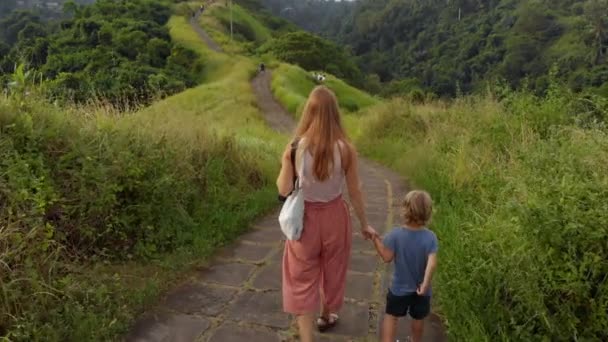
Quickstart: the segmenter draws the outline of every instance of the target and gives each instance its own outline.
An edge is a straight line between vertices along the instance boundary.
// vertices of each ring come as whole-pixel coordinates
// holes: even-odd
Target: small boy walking
[[[382,259],[387,263],[394,261],[395,265],[392,283],[388,291],[385,315],[382,327],[382,342],[395,342],[396,326],[399,317],[404,317],[408,314],[412,317],[411,335],[411,342],[421,342],[423,333],[424,323],[423,319],[430,313],[432,291],[431,286],[431,280],[437,264],[436,254],[438,250],[438,243],[436,235],[426,227],[432,217],[432,201],[430,195],[423,191],[411,191],[406,196],[403,202],[403,216],[405,225],[395,228],[382,239],[377,234],[373,240],[375,248]]]

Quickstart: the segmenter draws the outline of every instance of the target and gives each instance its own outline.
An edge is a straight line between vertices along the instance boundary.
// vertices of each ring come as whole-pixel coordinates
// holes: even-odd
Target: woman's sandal
[[[318,317],[317,322],[317,327],[320,332],[324,332],[336,326],[339,320],[339,316],[336,314],[330,314],[328,318],[322,317],[323,316]]]

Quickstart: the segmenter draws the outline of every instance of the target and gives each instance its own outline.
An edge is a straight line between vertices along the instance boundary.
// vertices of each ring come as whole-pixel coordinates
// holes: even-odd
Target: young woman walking
[[[337,99],[331,90],[323,86],[318,86],[311,92],[300,121],[294,141],[297,143],[295,167],[291,159],[292,143],[288,145],[282,157],[282,166],[277,182],[279,194],[286,196],[293,190],[295,174],[299,177],[305,199],[304,228],[299,240],[288,240],[285,244],[282,269],[283,306],[285,311],[296,316],[301,342],[312,342],[315,322],[315,314],[320,310],[320,315],[316,322],[318,330],[324,331],[336,325],[338,321],[338,312],[343,305],[347,271],[350,259],[352,233],[348,206],[343,198],[344,184],[347,188],[350,200],[359,221],[361,232],[365,239],[371,239],[375,234],[374,229],[368,226],[359,176],[357,151],[349,141],[342,126]],[[302,174],[297,174],[296,170],[303,170]]]

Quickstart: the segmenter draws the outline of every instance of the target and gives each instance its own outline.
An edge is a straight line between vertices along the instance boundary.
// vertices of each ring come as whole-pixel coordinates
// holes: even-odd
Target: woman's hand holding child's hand
[[[368,226],[361,231],[363,232],[361,232],[365,240],[373,240],[374,236],[378,235],[378,234],[374,228],[370,226]]]

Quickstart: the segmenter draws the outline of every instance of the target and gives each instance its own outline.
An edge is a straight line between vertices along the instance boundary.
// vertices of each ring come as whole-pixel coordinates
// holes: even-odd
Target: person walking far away
[[[260,72],[264,72],[265,70],[265,65],[264,63],[260,63],[260,64],[259,68]]]
[[[431,220],[432,210],[432,201],[430,195],[423,191],[411,191],[406,196],[402,205],[403,215],[405,225],[393,229],[382,241],[377,234],[373,239],[374,245],[381,258],[386,262],[395,262],[393,280],[387,294],[385,315],[382,326],[382,342],[395,342],[397,319],[408,314],[412,317],[411,335],[411,342],[421,342],[424,325],[423,319],[429,315],[431,306],[431,282],[437,263],[436,254],[438,250],[438,243],[436,235],[426,227]]]
[[[299,240],[286,240],[282,264],[282,291],[284,311],[296,316],[301,342],[313,342],[314,318],[316,312],[321,311],[315,325],[322,333],[338,324],[338,313],[343,305],[347,274],[352,242],[351,224],[348,206],[343,198],[344,184],[347,186],[351,201],[360,224],[361,233],[365,239],[371,239],[377,232],[368,225],[359,176],[357,151],[349,140],[343,128],[337,100],[333,92],[326,87],[318,86],[311,92],[297,128],[294,141],[287,145],[282,157],[282,166],[277,182],[279,194],[286,197],[294,190],[294,178],[298,176],[305,202],[303,230]],[[296,153],[292,163],[292,151]],[[304,170],[298,175],[296,170]]]

